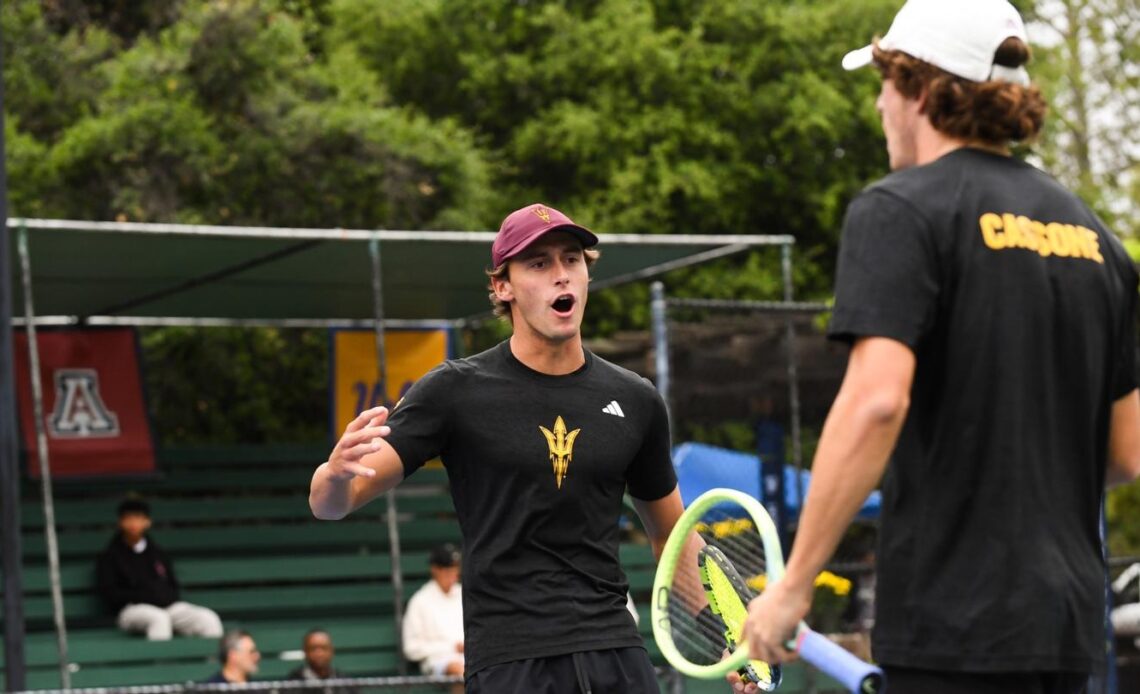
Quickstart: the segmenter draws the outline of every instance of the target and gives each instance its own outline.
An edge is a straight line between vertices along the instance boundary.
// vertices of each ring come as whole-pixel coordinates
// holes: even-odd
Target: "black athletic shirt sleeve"
[[[828,335],[833,339],[850,342],[858,337],[875,336],[895,339],[915,349],[934,321],[939,290],[937,259],[926,221],[906,202],[886,192],[872,188],[855,198],[847,212],[841,239],[837,272],[835,305]]]
[[[416,382],[395,406],[388,422],[391,432],[385,441],[392,446],[400,457],[405,479],[428,461],[437,457],[446,447],[449,431],[450,388],[454,386],[455,371],[447,362],[436,367]]]
[[[644,501],[652,501],[662,498],[672,492],[677,483],[676,475],[672,464],[670,444],[671,440],[667,410],[664,402],[659,393],[653,388],[651,397],[652,409],[651,420],[640,448],[627,470],[627,482],[630,495]]]

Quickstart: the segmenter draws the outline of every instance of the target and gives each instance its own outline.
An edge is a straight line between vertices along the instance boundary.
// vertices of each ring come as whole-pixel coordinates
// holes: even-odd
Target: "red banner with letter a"
[[[62,477],[147,474],[154,471],[154,447],[145,405],[135,334],[133,329],[39,330],[37,336],[44,403],[43,415],[52,475]],[[20,330],[13,335],[20,420],[30,476],[40,477],[26,331]]]

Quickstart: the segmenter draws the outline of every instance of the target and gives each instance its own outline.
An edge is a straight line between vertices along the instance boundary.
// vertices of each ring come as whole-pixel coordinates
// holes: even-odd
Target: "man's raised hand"
[[[327,467],[330,478],[337,481],[348,481],[357,476],[369,478],[376,476],[376,471],[361,461],[366,456],[381,449],[381,439],[389,434],[391,430],[385,423],[390,412],[386,407],[380,406],[364,411],[348,424],[344,433],[334,448],[329,458]]]

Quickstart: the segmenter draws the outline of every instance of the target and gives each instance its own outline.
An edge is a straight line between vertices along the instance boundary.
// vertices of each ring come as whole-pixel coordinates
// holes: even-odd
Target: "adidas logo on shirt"
[[[616,400],[612,400],[607,406],[603,408],[603,412],[615,416],[624,418],[624,413]]]

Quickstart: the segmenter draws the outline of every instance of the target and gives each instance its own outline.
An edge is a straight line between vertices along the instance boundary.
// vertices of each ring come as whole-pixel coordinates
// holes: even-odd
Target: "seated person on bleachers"
[[[431,580],[418,590],[409,601],[403,624],[403,649],[406,658],[420,664],[423,674],[461,676],[464,672],[464,642],[460,576],[460,551],[449,542],[432,551],[429,560]]]
[[[107,547],[97,558],[97,586],[102,599],[117,615],[118,626],[125,631],[145,633],[149,640],[169,640],[174,632],[185,635],[215,638],[221,637],[223,630],[221,620],[213,610],[180,600],[180,589],[171,560],[161,548],[146,534],[151,524],[149,507],[143,500],[128,498],[118,506],[118,530]]]
[[[248,632],[238,629],[234,629],[225,633],[221,640],[219,648],[220,671],[205,681],[205,683],[246,683],[250,681],[251,676],[257,673],[259,668],[260,654],[252,637]]]
[[[313,629],[306,633],[303,639],[304,665],[295,669],[289,673],[288,678],[294,680],[316,681],[333,678],[346,677],[346,674],[338,671],[331,665],[335,651],[331,638],[328,632],[322,629]]]

